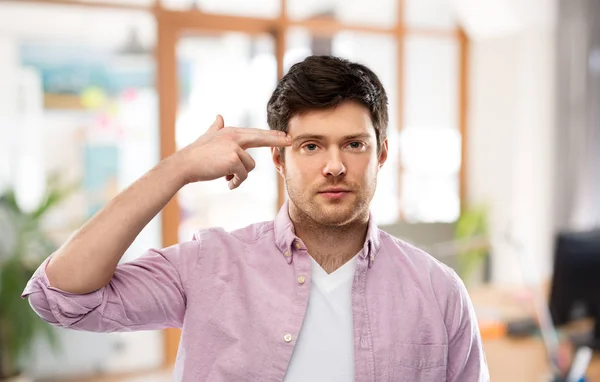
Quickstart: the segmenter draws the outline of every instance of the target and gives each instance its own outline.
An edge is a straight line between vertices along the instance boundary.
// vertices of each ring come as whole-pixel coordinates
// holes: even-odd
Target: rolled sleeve
[[[33,310],[45,321],[54,325],[65,327],[70,327],[74,324],[84,315],[98,307],[102,301],[102,295],[101,291],[96,291],[91,293],[79,295],[60,290],[51,286],[45,272],[48,263],[52,257],[51,255],[41,264],[27,284],[22,294],[22,298],[29,298],[29,302]]]
[[[185,281],[186,276],[193,266],[198,255],[198,242],[192,241],[179,244],[160,250],[150,250],[135,260],[121,264],[117,267],[109,284],[99,290],[86,294],[73,294],[51,286],[46,274],[46,267],[52,256],[45,260],[38,268],[28,283],[22,294],[22,298],[28,298],[32,309],[45,321],[54,325],[72,329],[99,332],[105,332],[160,329],[171,327],[181,327],[185,313],[186,304]]]

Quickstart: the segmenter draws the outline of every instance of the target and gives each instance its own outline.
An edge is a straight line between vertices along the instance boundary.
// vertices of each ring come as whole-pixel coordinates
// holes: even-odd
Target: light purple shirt
[[[66,328],[99,332],[144,330],[174,327],[183,329],[174,374],[176,381],[283,381],[297,339],[300,334],[310,291],[311,260],[305,246],[295,233],[285,204],[274,221],[255,224],[229,233],[217,228],[198,231],[192,240],[159,250],[150,250],[134,261],[119,265],[110,283],[100,290],[84,295],[76,295],[51,287],[45,274],[46,260],[35,273],[22,294],[46,322]],[[371,218],[364,246],[356,261],[352,290],[355,381],[432,381],[489,381],[489,375],[474,310],[463,283],[453,271],[427,254],[379,230]],[[299,282],[300,275],[306,278],[303,283]]]

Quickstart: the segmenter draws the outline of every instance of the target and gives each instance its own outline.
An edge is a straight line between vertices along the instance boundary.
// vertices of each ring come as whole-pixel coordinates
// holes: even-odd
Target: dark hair
[[[267,105],[267,121],[270,129],[287,132],[289,120],[295,115],[309,111],[333,108],[345,101],[354,101],[360,103],[369,110],[376,134],[378,152],[380,152],[382,143],[385,139],[388,122],[388,99],[384,88],[375,73],[366,66],[337,57],[327,56],[309,56],[304,61],[294,64],[278,84]]]

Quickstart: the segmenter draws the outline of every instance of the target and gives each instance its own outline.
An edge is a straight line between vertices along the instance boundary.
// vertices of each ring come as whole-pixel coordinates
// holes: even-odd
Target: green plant
[[[0,360],[0,380],[18,374],[20,361],[30,352],[33,341],[38,335],[44,336],[55,350],[59,347],[55,333],[50,325],[42,321],[30,307],[28,301],[21,298],[21,294],[35,271],[46,257],[58,248],[42,228],[42,222],[48,211],[54,208],[70,194],[74,187],[61,187],[58,177],[54,176],[49,179],[45,196],[40,206],[32,212],[25,212],[19,207],[14,190],[8,189],[0,195]]]
[[[466,208],[461,214],[455,228],[455,239],[464,244],[466,249],[462,251],[458,254],[458,273],[462,279],[466,282],[470,281],[471,275],[486,258],[489,254],[488,223],[488,208],[484,205],[479,205]]]

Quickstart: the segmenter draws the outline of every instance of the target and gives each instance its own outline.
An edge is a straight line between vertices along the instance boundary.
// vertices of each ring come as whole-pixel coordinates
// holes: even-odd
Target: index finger
[[[244,134],[240,135],[238,139],[238,143],[243,149],[261,147],[280,147],[291,146],[292,142],[291,137],[283,135],[275,135],[260,133],[253,134]]]
[[[258,128],[236,127],[230,127],[235,133],[242,134],[254,134],[271,135],[278,136],[276,135],[286,136],[285,132],[277,130],[263,129]]]

